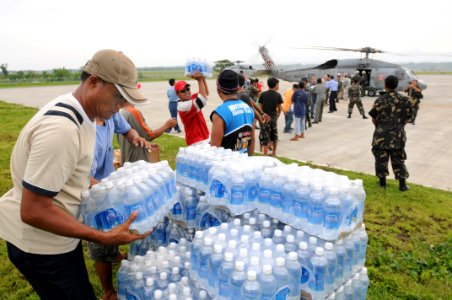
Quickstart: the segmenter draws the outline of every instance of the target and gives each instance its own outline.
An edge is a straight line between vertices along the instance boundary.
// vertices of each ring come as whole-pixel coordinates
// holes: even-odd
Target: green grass
[[[411,190],[405,193],[399,192],[396,180],[388,180],[388,188],[384,190],[378,187],[376,177],[350,171],[327,169],[347,176],[352,179],[359,178],[363,179],[367,195],[364,218],[369,237],[366,265],[369,270],[370,283],[368,299],[452,299],[452,208],[452,193],[444,191],[411,184]],[[0,102],[0,141],[0,168],[1,172],[0,183],[0,196],[11,187],[9,168],[9,158],[17,137],[21,129],[36,111],[36,109]],[[0,240],[0,299],[38,299],[29,285],[12,265],[7,257],[5,242]],[[162,150],[161,159],[168,160],[174,169],[175,158],[178,148],[186,144],[183,139],[166,134],[156,140]],[[91,281],[99,297],[101,293],[100,284],[95,273],[92,260],[86,258],[87,266]],[[284,158],[280,158],[285,163],[298,162]],[[121,246],[126,251],[127,246]]]

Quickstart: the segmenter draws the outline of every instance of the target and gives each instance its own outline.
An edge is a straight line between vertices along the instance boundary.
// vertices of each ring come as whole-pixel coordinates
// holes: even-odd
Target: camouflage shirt
[[[357,84],[352,84],[348,92],[348,95],[351,101],[356,101],[360,100],[361,93],[360,86]]]
[[[386,149],[400,149],[405,147],[406,135],[404,128],[405,124],[410,121],[413,115],[413,105],[406,96],[403,96],[394,91],[393,91],[381,96],[375,101],[373,106],[369,113],[369,114],[375,121],[375,130],[373,135],[372,146],[377,146]]]

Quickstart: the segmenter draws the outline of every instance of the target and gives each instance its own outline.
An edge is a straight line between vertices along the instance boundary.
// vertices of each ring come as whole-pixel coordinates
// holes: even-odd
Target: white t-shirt
[[[42,108],[38,112],[26,125],[21,132],[12,153],[10,166],[13,188],[0,198],[0,237],[10,242],[23,251],[36,254],[57,254],[66,253],[75,249],[79,240],[54,234],[23,223],[20,217],[20,207],[23,187],[42,195],[53,197],[55,204],[74,217],[78,216],[82,191],[89,187],[89,174],[93,159],[96,135],[95,123],[90,120],[77,100],[70,93],[59,97]]]

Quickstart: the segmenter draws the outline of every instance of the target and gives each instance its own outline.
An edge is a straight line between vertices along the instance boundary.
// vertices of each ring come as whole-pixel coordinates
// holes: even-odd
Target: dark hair
[[[298,84],[300,89],[304,89],[305,85],[305,82],[304,81],[300,81]]]
[[[242,74],[238,74],[238,82],[240,87],[243,87],[245,83],[245,78]]]
[[[83,82],[91,76],[90,74],[84,71],[81,73],[81,81]]]
[[[385,85],[388,89],[393,90],[395,90],[397,88],[398,84],[398,79],[397,77],[393,75],[389,75],[385,80]]]
[[[317,84],[318,82],[319,84],[322,82],[321,78],[318,78],[317,80]]]
[[[168,79],[170,80],[168,81],[171,87],[172,86],[175,84],[175,79],[174,78],[170,78],[172,79]]]
[[[274,77],[270,77],[269,79],[268,77],[267,84],[269,88],[275,88],[276,86],[279,82],[279,80]]]
[[[296,82],[294,85],[293,83],[293,88],[294,88],[298,89],[299,87],[299,86]]]

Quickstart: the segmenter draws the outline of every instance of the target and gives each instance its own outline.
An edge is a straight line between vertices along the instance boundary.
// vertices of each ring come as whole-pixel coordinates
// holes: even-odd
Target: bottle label
[[[147,219],[147,214],[146,212],[144,203],[140,202],[130,205],[126,206],[127,211],[131,214],[132,212],[137,211],[137,214],[138,212],[136,219],[133,221],[136,222],[143,221]]]
[[[340,212],[338,211],[336,212],[327,212],[325,215],[324,227],[328,229],[338,229],[340,224],[339,219],[340,221]]]
[[[306,284],[309,280],[309,270],[307,268],[303,267],[302,266],[302,270],[300,280],[300,284]]]
[[[174,216],[178,216],[182,215],[182,207],[180,203],[178,202],[173,206],[172,213]]]
[[[313,207],[311,207],[310,212],[310,217],[309,222],[312,223],[317,224],[322,223],[323,219],[324,209],[323,211],[323,206],[316,205]]]
[[[186,207],[186,220],[188,221],[195,220],[196,216],[196,203]]]
[[[264,188],[260,190],[259,197],[259,202],[264,203],[270,203],[270,197],[271,193],[269,189]]]
[[[285,300],[287,297],[290,291],[288,287],[283,287],[285,288],[279,289],[274,298],[276,300]]]
[[[281,208],[282,208],[282,201],[283,197],[282,197],[281,193],[277,193],[273,192],[275,193],[271,193],[270,200],[270,205],[274,207]]]
[[[242,205],[244,202],[244,195],[243,190],[239,189],[231,189],[231,198],[230,203],[233,205]]]
[[[229,297],[231,293],[231,285],[229,280],[221,279],[221,277],[220,276],[219,289],[219,295],[223,297]]]
[[[251,202],[256,200],[258,196],[259,191],[256,185],[253,185],[248,188],[248,201]]]
[[[201,253],[200,260],[200,268],[199,272],[200,277],[205,278],[209,277],[208,276],[209,266],[209,255],[202,255]]]
[[[123,223],[124,220],[122,215],[117,211],[113,208],[109,208],[96,214],[95,219],[98,226],[101,225],[104,230],[110,230],[110,229]]]
[[[220,181],[217,179],[213,179],[210,186],[210,193],[212,197],[217,198],[223,198],[224,194],[224,184]]]

